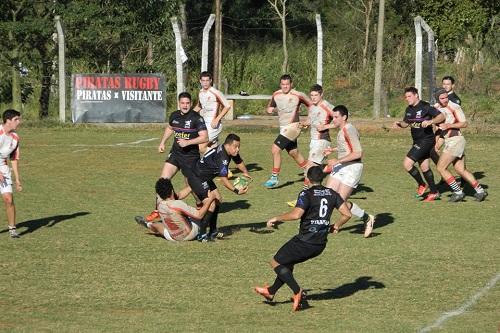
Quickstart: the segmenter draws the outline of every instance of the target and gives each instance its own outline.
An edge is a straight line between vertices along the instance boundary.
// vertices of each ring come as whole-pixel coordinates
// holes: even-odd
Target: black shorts
[[[280,134],[275,140],[274,142],[281,150],[286,149],[288,153],[289,152],[292,150],[297,149],[297,140],[294,140],[292,141]]]
[[[208,197],[208,192],[211,191],[215,190],[217,187],[214,182],[213,180],[203,180],[194,173],[192,172],[188,172],[187,180],[189,185],[191,188],[193,193],[202,201],[206,198]]]
[[[165,162],[173,165],[180,169],[182,173],[185,177],[188,177],[196,162],[199,158],[199,155],[188,155],[188,156],[177,154],[179,153],[171,152],[168,156]]]
[[[414,142],[413,146],[412,147],[409,151],[406,156],[416,162],[420,162],[428,158],[430,158],[430,154],[433,149],[434,149],[435,141],[433,140],[425,140],[427,141]]]
[[[326,247],[326,243],[322,244],[313,244],[305,242],[301,240],[296,236],[294,236],[278,250],[274,257],[275,261],[282,265],[292,265],[303,262],[307,260],[315,257],[321,254]]]

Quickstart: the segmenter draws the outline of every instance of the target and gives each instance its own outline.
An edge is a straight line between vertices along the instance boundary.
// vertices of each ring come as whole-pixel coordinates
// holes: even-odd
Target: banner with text
[[[165,92],[165,80],[162,74],[155,74],[72,74],[72,119],[74,123],[90,123],[94,122],[105,123],[138,123],[165,122],[166,97]]]

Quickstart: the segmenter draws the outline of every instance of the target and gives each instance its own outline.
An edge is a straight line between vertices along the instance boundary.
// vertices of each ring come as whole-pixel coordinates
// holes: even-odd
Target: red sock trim
[[[272,173],[277,175],[278,174],[280,173],[280,168],[272,168]]]
[[[452,176],[447,179],[446,180],[447,184],[450,185],[457,180],[454,179],[456,178]]]
[[[308,160],[305,160],[305,161],[299,164],[298,164],[300,168],[305,168],[303,167],[307,166],[308,162]]]
[[[479,182],[476,180],[475,182],[471,184],[473,188],[475,188],[479,186]]]

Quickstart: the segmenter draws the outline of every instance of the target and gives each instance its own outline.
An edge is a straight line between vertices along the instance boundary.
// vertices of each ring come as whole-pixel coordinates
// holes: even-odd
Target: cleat
[[[301,309],[302,305],[302,301],[305,295],[304,296],[303,291],[304,290],[300,289],[299,293],[295,294],[292,299],[293,299],[293,306],[292,308],[294,312],[298,311]]]
[[[489,194],[485,191],[482,191],[484,192],[476,193],[474,194],[475,200],[479,202],[483,201],[488,195]]]
[[[209,233],[208,235],[208,239],[210,240],[223,239],[225,234],[217,230],[214,231]]]
[[[9,233],[11,238],[16,239],[16,238],[20,238],[20,236],[17,232],[16,229],[9,229]]]
[[[134,218],[137,224],[138,224],[146,228],[148,228],[147,223],[147,221],[143,218],[145,217],[139,216],[135,216],[135,218]]]
[[[450,197],[448,201],[451,202],[458,202],[463,201],[464,197],[465,199],[465,194],[463,193],[453,193]]]
[[[440,193],[438,192],[434,193],[429,193],[423,201],[425,202],[429,202],[437,200],[441,199],[440,198]]]
[[[297,202],[297,200],[291,200],[293,201],[288,201],[287,204],[288,207],[292,207],[292,208],[296,206]]]
[[[373,230],[375,221],[375,219],[374,215],[368,214],[369,218],[366,224],[364,234],[364,238],[368,238],[371,234]]]
[[[278,176],[274,176],[273,174],[264,184],[264,186],[267,188],[272,188],[278,185],[279,183],[279,181]]]
[[[205,243],[209,241],[209,238],[207,233],[203,234],[198,234],[197,238],[196,239],[200,242]]]
[[[264,297],[267,301],[272,301],[274,297],[274,295],[272,295],[269,293],[268,286],[266,285],[263,287],[258,287],[258,286],[254,288],[255,292],[259,294]]]
[[[158,210],[154,210],[145,218],[146,222],[152,222],[160,219],[160,216]]]
[[[427,185],[419,185],[416,191],[415,197],[420,198],[418,197],[422,197],[427,189]]]

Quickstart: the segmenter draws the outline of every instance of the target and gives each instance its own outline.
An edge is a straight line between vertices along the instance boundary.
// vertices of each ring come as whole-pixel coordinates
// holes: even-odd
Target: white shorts
[[[326,148],[330,147],[331,143],[330,141],[322,139],[312,139],[310,143],[309,150],[309,155],[308,160],[320,165],[324,162],[325,158],[323,154],[323,152]]]
[[[3,176],[4,178],[2,182],[0,182],[0,192],[1,194],[8,193],[13,193],[12,182],[11,170],[9,166],[5,165],[1,166],[0,167],[0,172]]]
[[[464,137],[462,136],[453,136],[455,137],[445,138],[443,152],[446,153],[450,154],[455,157],[460,158],[464,155],[465,147],[466,142]]]
[[[335,167],[334,168],[331,173],[330,176],[338,180],[343,184],[348,186],[352,188],[356,188],[361,178],[362,173],[363,169],[363,163],[354,163],[350,164],[344,165],[341,164]]]
[[[192,230],[191,231],[183,240],[184,241],[188,241],[192,240],[196,238],[199,232],[199,226],[195,223],[191,221]],[[164,229],[164,233],[163,235],[166,240],[171,241],[177,241],[171,237],[169,233],[167,228]]]
[[[207,128],[208,136],[209,143],[218,141],[218,137],[219,135],[222,131],[222,123],[221,121],[216,129],[212,128],[211,123],[213,119],[214,118],[205,118],[205,123]]]

